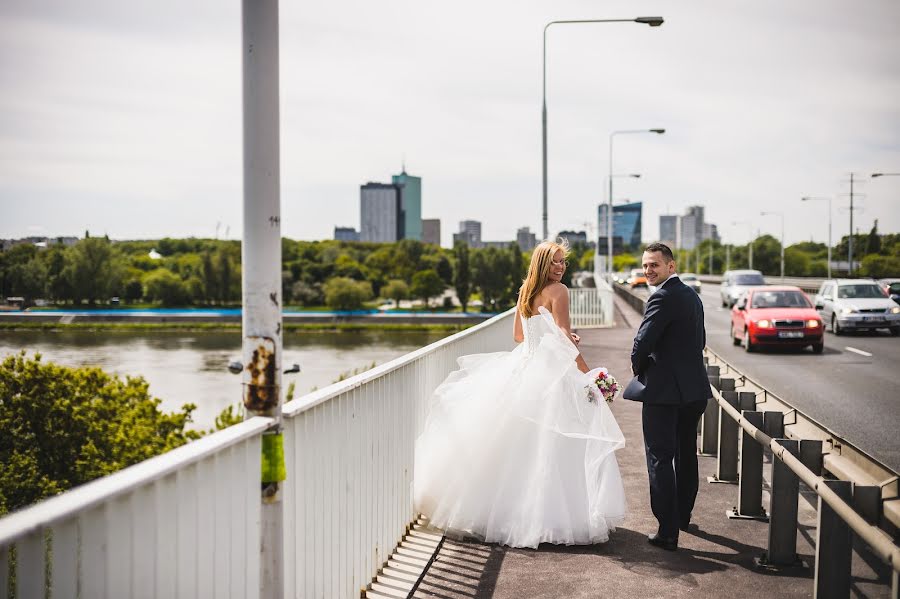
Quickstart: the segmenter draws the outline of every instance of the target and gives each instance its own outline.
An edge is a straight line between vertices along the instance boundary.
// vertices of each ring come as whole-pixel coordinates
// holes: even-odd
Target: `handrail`
[[[6,545],[25,535],[50,526],[59,521],[131,491],[138,484],[147,484],[260,433],[266,430],[273,422],[272,418],[255,417],[163,454],[135,464],[120,471],[80,486],[21,510],[0,518],[0,546]]]

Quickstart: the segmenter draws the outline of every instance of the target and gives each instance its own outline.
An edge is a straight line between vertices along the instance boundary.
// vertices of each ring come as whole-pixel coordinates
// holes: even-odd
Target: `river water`
[[[98,366],[110,373],[122,376],[142,376],[148,381],[151,395],[162,400],[160,408],[167,412],[177,410],[185,403],[196,403],[192,427],[205,430],[213,426],[215,418],[224,407],[241,402],[241,376],[232,374],[226,369],[228,362],[241,359],[241,337],[239,332],[214,333],[144,332],[109,331],[96,332],[74,331],[0,331],[0,358],[24,349],[30,354],[40,352],[43,360],[70,366]],[[322,388],[332,383],[343,373],[366,370],[373,362],[379,365],[438,340],[448,332],[418,332],[366,331],[341,333],[325,332],[287,333],[284,339],[283,365],[285,370],[295,363],[300,365],[301,373],[284,375],[284,385],[295,382],[295,399],[315,388]]]

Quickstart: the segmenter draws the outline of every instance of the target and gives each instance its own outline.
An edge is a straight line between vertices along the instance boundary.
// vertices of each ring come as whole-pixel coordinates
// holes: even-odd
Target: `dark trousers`
[[[642,420],[650,487],[651,509],[659,523],[658,534],[667,538],[677,538],[680,524],[686,525],[689,521],[698,490],[697,426],[706,406],[707,400],[681,405],[663,405],[643,404]]]

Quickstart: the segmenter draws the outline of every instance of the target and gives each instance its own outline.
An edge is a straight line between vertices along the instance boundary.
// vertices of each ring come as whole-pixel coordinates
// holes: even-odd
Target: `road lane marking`
[[[847,346],[846,345],[845,350],[856,353],[860,355],[868,357],[872,357],[873,355],[874,354],[859,349]]]

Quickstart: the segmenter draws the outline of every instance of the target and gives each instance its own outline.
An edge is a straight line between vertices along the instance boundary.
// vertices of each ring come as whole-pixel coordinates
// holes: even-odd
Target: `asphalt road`
[[[730,333],[730,310],[722,307],[716,285],[704,285],[701,295],[704,304],[708,346],[732,365],[805,414],[821,423],[834,433],[871,455],[895,471],[900,471],[900,337],[893,337],[886,331],[849,333],[838,336],[826,331],[824,352],[818,356],[809,350],[765,349],[750,354],[732,344]]]

